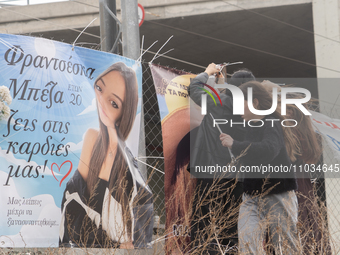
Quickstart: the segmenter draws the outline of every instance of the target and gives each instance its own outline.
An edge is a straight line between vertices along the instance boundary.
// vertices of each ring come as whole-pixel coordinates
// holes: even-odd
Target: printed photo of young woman
[[[147,248],[152,239],[153,221],[153,203],[151,190],[147,185],[138,169],[137,162],[125,142],[133,126],[137,110],[138,96],[138,89],[136,75],[133,69],[118,61],[112,65],[97,77],[93,85],[94,89],[99,120],[99,130],[89,128],[85,133],[82,150],[77,170],[67,184],[62,201],[62,220],[60,226],[60,246],[99,247],[114,247],[124,249]]]

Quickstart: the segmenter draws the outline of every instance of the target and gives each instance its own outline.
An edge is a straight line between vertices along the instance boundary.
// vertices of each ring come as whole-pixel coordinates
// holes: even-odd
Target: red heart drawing
[[[68,161],[63,162],[60,167],[55,163],[52,163],[51,166],[51,171],[54,178],[59,182],[59,181],[55,176],[53,170],[53,165],[56,165],[60,173],[60,171],[61,167],[66,163],[70,163],[70,169],[68,171],[61,180],[59,184],[60,187],[62,183],[65,179],[70,173],[72,170],[73,165],[71,161],[70,160],[66,160]]]

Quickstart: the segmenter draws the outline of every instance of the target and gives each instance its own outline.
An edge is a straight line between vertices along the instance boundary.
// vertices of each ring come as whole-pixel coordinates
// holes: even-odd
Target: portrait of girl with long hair
[[[67,184],[62,201],[62,219],[60,227],[60,246],[70,244],[79,246],[96,247],[144,248],[151,242],[153,225],[153,213],[152,194],[141,175],[137,167],[137,163],[132,154],[125,144],[133,125],[137,110],[138,96],[137,78],[133,69],[128,67],[122,61],[112,65],[96,78],[94,88],[99,119],[99,130],[89,128],[85,134],[78,168]]]

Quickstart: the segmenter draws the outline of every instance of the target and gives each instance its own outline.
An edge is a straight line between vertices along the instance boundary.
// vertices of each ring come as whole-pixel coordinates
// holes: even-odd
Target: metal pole
[[[123,56],[133,59],[138,59],[140,52],[139,26],[138,19],[138,4],[137,0],[121,0],[122,27],[122,36],[123,52]]]
[[[99,0],[100,25],[101,46],[101,50],[107,52],[109,52],[112,48],[114,44],[117,34],[117,24],[115,20],[111,16],[105,8],[106,4],[110,10],[116,15],[116,0]],[[116,49],[112,52],[114,53],[118,53],[118,47],[116,47]]]
[[[138,22],[138,4],[137,0],[121,0],[122,29],[122,40],[123,56],[136,60],[139,58],[140,54],[139,23]],[[143,101],[142,104],[141,115],[140,134],[139,147],[139,151],[138,155],[145,158],[146,154],[145,143],[144,116]],[[147,179],[147,169],[145,164],[139,164],[140,171],[145,179]],[[146,162],[146,159],[142,160]]]

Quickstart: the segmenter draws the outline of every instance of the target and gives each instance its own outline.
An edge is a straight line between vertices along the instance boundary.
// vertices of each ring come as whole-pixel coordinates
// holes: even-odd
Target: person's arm
[[[275,158],[276,158],[283,146],[285,145],[279,137],[283,135],[282,133],[276,125],[272,127],[268,125],[267,126],[264,131],[264,135],[262,140],[258,142],[251,142],[243,141],[245,142],[234,141],[232,148],[232,151],[237,154],[248,148],[245,157],[246,161],[254,161],[266,163],[266,162],[270,162]]]
[[[88,175],[89,169],[89,165],[92,154],[92,152],[94,145],[99,133],[97,130],[89,128],[86,132],[84,138],[82,149],[78,166],[78,170],[80,174],[84,180],[86,182]]]
[[[188,88],[188,92],[190,97],[197,105],[201,106],[201,95],[207,93],[202,90],[201,90],[207,82],[210,76],[219,72],[219,70],[214,63],[211,63],[206,69],[203,73],[201,73],[194,78],[191,82]]]
[[[284,144],[280,138],[283,134],[280,131],[280,127],[275,124],[273,128],[270,123],[266,123],[267,125],[263,131],[264,135],[262,140],[258,142],[242,141],[237,141],[232,139],[229,135],[225,134],[221,134],[220,138],[223,146],[231,148],[234,154],[239,155],[244,151],[247,151],[243,158],[247,161],[259,162],[260,161],[264,163],[270,162],[278,155]]]

